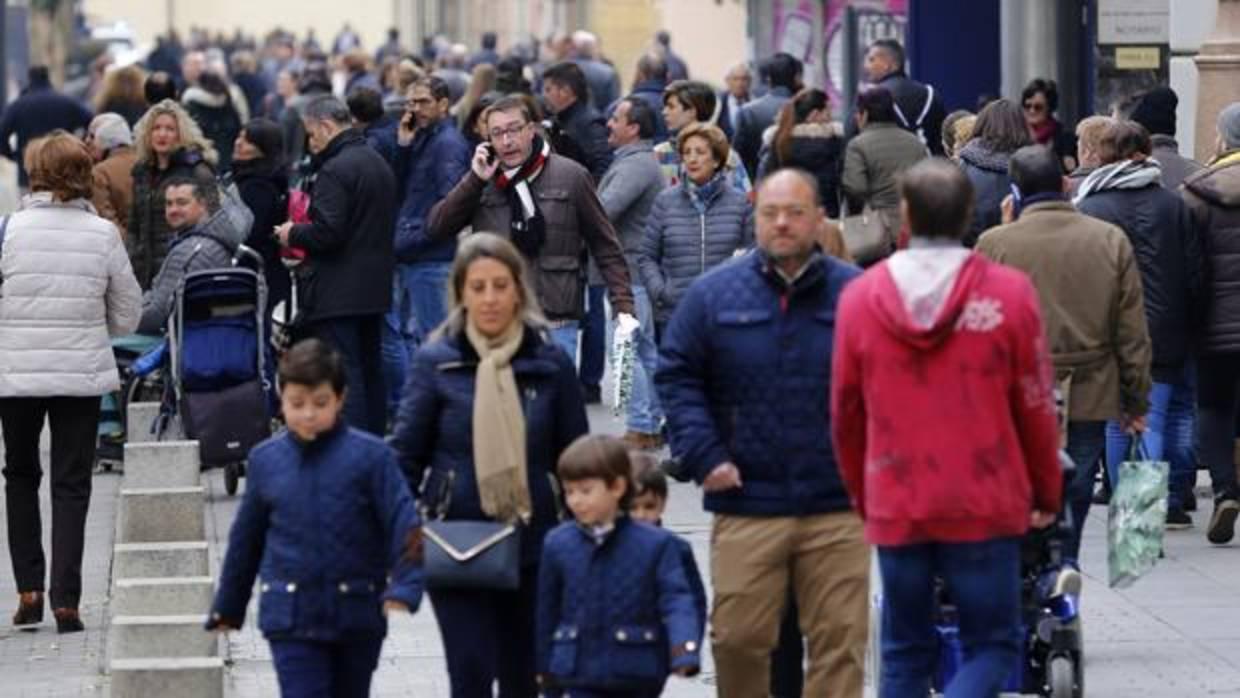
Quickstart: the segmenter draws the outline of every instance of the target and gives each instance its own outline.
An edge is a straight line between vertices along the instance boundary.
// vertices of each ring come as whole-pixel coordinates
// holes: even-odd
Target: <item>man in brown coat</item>
[[[1066,504],[1071,507],[1075,533],[1064,555],[1074,561],[1079,555],[1080,535],[1091,501],[1095,467],[1104,450],[1105,420],[1122,419],[1128,430],[1143,431],[1151,383],[1152,350],[1144,310],[1141,279],[1130,241],[1119,227],[1077,212],[1065,195],[1069,184],[1053,151],[1043,146],[1028,146],[1017,151],[1010,160],[1010,174],[1020,197],[1005,201],[1005,223],[983,233],[975,250],[989,258],[1027,272],[1038,291],[1057,380],[1067,404],[1067,450],[1077,467],[1075,478],[1065,491]]]
[[[93,167],[93,191],[92,202],[100,216],[108,219],[115,223],[123,237],[128,228],[128,218],[134,195],[132,170],[137,159],[132,133],[124,118],[114,112],[97,115],[90,123],[86,137],[86,142],[97,164]]]
[[[431,238],[454,236],[469,225],[475,231],[492,232],[509,237],[530,264],[536,294],[548,319],[552,322],[552,337],[575,360],[579,322],[584,313],[585,265],[584,252],[588,249],[606,283],[621,331],[632,331],[637,325],[628,269],[618,237],[598,198],[588,171],[573,161],[553,153],[538,134],[528,105],[521,97],[503,98],[483,112],[488,141],[477,146],[469,171],[451,192],[431,209],[426,225]]]

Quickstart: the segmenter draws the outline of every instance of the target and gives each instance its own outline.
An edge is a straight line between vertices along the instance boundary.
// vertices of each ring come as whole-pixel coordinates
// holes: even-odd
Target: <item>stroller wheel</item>
[[[230,463],[224,466],[224,478],[225,490],[228,495],[232,496],[236,494],[241,474],[241,464],[237,463]]]
[[[1056,656],[1050,662],[1048,669],[1047,680],[1050,698],[1076,698],[1083,695],[1083,691],[1078,690],[1076,671],[1072,658],[1068,656]]]

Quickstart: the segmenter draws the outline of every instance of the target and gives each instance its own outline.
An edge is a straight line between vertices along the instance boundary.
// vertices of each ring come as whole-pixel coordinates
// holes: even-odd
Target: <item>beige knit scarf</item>
[[[465,334],[480,358],[476,373],[473,413],[473,443],[474,465],[482,510],[496,521],[513,522],[528,520],[532,509],[527,477],[526,425],[511,361],[521,345],[525,329],[523,323],[517,320],[502,334],[492,339],[486,338],[467,320]]]

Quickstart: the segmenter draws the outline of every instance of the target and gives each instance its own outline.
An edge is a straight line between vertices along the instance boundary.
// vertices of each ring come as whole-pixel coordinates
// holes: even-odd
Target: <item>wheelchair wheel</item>
[[[242,465],[239,463],[230,463],[224,466],[224,483],[226,493],[230,496],[234,496],[237,491],[241,474]]]
[[[1057,656],[1052,659],[1048,667],[1047,682],[1049,689],[1049,698],[1075,698],[1083,694],[1083,691],[1078,691],[1076,668],[1072,659],[1067,656]]]

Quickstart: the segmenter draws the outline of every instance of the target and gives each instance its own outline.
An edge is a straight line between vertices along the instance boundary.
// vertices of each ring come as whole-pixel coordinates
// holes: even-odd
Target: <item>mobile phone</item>
[[[488,143],[484,144],[488,165],[496,163],[497,156],[493,145]]]
[[[403,121],[402,126],[406,129],[411,130],[415,128],[415,115],[411,112],[406,112],[401,120]]]

